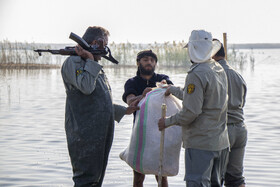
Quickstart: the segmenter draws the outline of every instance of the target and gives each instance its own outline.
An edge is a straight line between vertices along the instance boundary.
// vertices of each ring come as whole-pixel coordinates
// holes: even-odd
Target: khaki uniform
[[[170,92],[178,98],[183,100],[183,109],[178,113],[165,119],[165,126],[178,125],[182,126],[182,133],[185,150],[185,165],[186,173],[185,178],[187,187],[210,186],[222,186],[222,181],[224,177],[224,174],[228,152],[229,143],[227,127],[226,123],[227,119],[227,80],[226,75],[222,67],[216,61],[209,61],[202,63],[194,63],[191,67],[186,78],[184,89],[171,86]]]
[[[228,125],[229,138],[231,147],[231,151],[229,154],[229,160],[225,177],[225,184],[227,187],[238,186],[245,183],[245,180],[243,176],[243,161],[245,152],[245,148],[247,141],[247,128],[244,123],[243,110],[245,103],[247,88],[246,83],[240,74],[231,67],[226,60],[221,60],[217,62],[224,68],[227,75],[228,83],[228,97],[229,95],[228,104],[228,113],[227,111],[228,118],[227,127]]]
[[[226,124],[227,106],[227,82],[226,75],[222,67],[215,61],[211,61],[197,64],[195,62],[191,67],[188,73],[185,84],[184,89],[177,87],[171,86],[170,91],[171,93],[183,101],[183,107],[180,112],[172,116],[168,117],[165,121],[166,126],[174,125],[178,125],[182,126],[184,147],[211,151],[218,151],[229,147],[229,142]]]

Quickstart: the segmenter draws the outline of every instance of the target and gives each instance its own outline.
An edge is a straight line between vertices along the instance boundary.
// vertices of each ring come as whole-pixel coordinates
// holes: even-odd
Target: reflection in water
[[[65,137],[64,124],[65,91],[59,69],[53,70],[0,70],[0,186],[69,186],[73,184],[71,179],[72,174]],[[248,85],[248,93],[245,111],[245,121],[248,127],[249,137],[245,158],[245,174],[248,186],[260,187],[267,186],[279,186],[280,180],[280,142],[279,138],[280,134],[279,119],[280,77],[278,71],[280,67],[280,59],[279,50],[267,50],[263,52],[254,51],[254,70],[252,72],[249,64],[243,69],[242,74]],[[132,116],[126,116],[120,123],[116,124],[115,137],[103,186],[132,186],[132,169],[124,162],[119,159],[119,153],[125,149],[129,142],[132,125]],[[114,102],[125,105],[121,99],[125,81],[136,74],[136,67],[130,68],[105,68],[105,71],[109,79],[113,92]],[[159,67],[156,72],[168,74],[175,85],[183,86],[187,70],[186,68],[170,68],[166,69]],[[184,157],[182,148],[179,176],[169,178],[170,186],[184,186]],[[146,176],[145,186],[157,186],[153,176]]]

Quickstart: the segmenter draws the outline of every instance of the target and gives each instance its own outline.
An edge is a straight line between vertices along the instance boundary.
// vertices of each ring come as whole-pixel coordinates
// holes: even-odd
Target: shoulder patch
[[[195,90],[195,85],[193,84],[189,84],[187,87],[187,92],[188,94],[192,94]]]
[[[78,76],[83,73],[83,70],[80,68],[81,69],[77,69],[76,72],[76,76]]]

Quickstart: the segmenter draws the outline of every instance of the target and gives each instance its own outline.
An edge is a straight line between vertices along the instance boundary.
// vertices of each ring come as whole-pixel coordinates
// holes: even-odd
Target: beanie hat
[[[138,63],[142,57],[143,58],[145,56],[149,56],[155,59],[156,63],[158,61],[157,56],[152,50],[142,50],[144,51],[140,51],[137,55],[137,58],[136,59]]]

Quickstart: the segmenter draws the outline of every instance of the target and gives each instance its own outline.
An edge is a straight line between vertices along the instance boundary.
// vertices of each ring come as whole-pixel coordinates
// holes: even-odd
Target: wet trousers
[[[225,149],[220,151],[210,151],[187,148],[185,151],[185,167],[186,173],[185,177],[186,185],[188,187],[221,187],[222,185],[222,181],[228,155],[228,148]]]
[[[79,136],[79,138],[75,138],[75,136],[71,136],[71,133],[67,133],[68,148],[72,166],[73,172],[73,179],[75,187],[101,187],[105,173],[106,168],[109,154],[111,147],[113,138],[113,134],[114,126],[110,124],[106,130],[107,134],[103,136],[104,130],[99,129],[107,125],[101,125],[96,128],[87,129],[91,131],[84,133],[84,136]],[[100,131],[103,131],[103,133],[99,134]]]
[[[229,153],[229,158],[227,166],[227,168],[225,176],[225,186],[228,187],[237,187],[242,184],[245,184],[245,180],[243,176],[243,163],[245,151],[245,147],[247,142],[247,130],[246,125],[242,122],[240,123],[231,123],[227,125],[228,129],[230,143],[231,147],[231,151]]]

